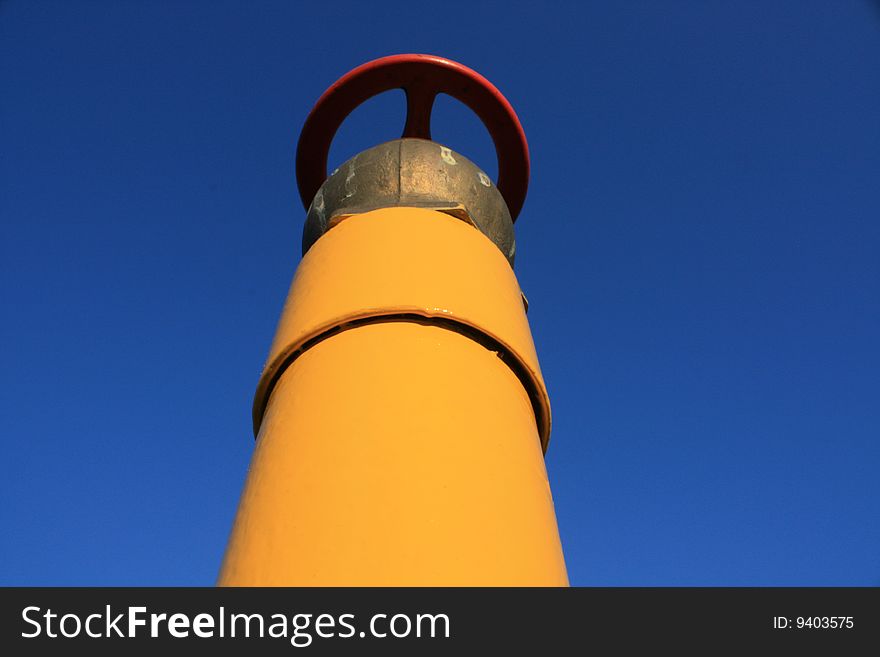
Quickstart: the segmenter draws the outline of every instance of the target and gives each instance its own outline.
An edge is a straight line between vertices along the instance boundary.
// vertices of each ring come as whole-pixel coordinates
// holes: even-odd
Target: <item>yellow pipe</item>
[[[473,226],[442,212],[413,208],[388,208],[347,217],[321,237],[306,254],[297,270],[254,401],[257,444],[218,581],[219,585],[380,585],[568,585],[543,455],[550,429],[549,405],[515,276],[499,249]]]

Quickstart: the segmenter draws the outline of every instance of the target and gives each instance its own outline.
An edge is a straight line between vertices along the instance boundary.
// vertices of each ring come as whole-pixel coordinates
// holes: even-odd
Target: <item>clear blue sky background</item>
[[[554,429],[547,459],[571,581],[579,585],[879,585],[880,573],[880,4],[866,0],[512,3],[324,2],[0,2],[0,350],[0,434],[4,443],[0,488],[0,584],[125,585],[213,584],[253,446],[249,405],[299,253],[303,216],[294,181],[294,150],[300,127],[314,100],[339,76],[365,60],[400,52],[433,52],[463,62],[491,79],[516,107],[530,140],[534,177],[518,226],[517,274],[531,302],[530,319],[553,403]],[[400,135],[404,99],[399,91],[371,101],[350,118],[333,146],[331,167],[364,148]],[[495,172],[492,144],[475,117],[447,98],[438,104],[434,137]]]

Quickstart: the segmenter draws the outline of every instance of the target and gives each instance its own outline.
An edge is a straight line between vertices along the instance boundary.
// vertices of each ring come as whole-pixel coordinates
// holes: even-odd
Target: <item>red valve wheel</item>
[[[419,54],[404,54],[380,58],[357,67],[335,82],[319,99],[306,119],[297,148],[296,169],[298,185],[303,204],[307,209],[327,175],[327,161],[331,142],[342,122],[356,107],[379,93],[398,88],[404,89],[407,100],[407,113],[403,137],[430,139],[430,121],[434,100],[438,93],[445,93],[462,102],[478,115],[493,139],[498,160],[498,188],[505,200],[512,218],[516,219],[525,200],[530,172],[528,145],[521,125],[511,105],[495,86],[481,75],[459,63],[438,56]]]

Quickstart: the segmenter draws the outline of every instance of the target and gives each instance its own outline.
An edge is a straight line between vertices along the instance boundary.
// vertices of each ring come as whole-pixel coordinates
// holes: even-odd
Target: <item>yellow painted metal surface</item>
[[[343,332],[303,353],[282,375],[269,404],[219,583],[237,585],[565,585],[566,576],[551,497],[530,402],[520,382],[496,355],[466,337],[447,329],[407,322],[371,324]]]
[[[296,272],[257,391],[254,407],[255,434],[273,381],[290,357],[311,339],[348,322],[377,315],[413,313],[430,318],[457,321],[499,341],[524,370],[534,391],[538,427],[545,450],[550,432],[550,407],[516,277],[503,255],[491,241],[471,225],[446,214],[431,210],[401,207],[383,209],[348,217],[320,238],[305,255]]]
[[[439,212],[395,207],[350,217],[321,237],[304,257],[293,283],[255,400],[255,420],[259,427],[256,448],[218,582],[222,585],[567,585],[567,578],[542,451],[549,431],[549,406],[515,277],[499,250],[472,226]]]

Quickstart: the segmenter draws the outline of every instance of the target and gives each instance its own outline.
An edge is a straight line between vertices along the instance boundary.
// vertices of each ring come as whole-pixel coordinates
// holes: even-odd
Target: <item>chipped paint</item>
[[[319,215],[323,215],[324,210],[325,206],[323,195],[323,189],[319,189],[319,190],[314,199],[313,204],[316,211]]]
[[[345,198],[347,199],[352,197],[356,193],[356,189],[352,188],[352,182],[356,174],[355,167],[351,166],[346,176],[345,183]]]
[[[441,159],[448,164],[452,165],[456,165],[457,163],[455,159],[452,155],[451,149],[447,147],[441,146],[440,149]]]
[[[484,173],[479,171],[478,176],[480,180],[480,181],[483,185],[487,187],[491,187],[491,181],[488,176]]]

